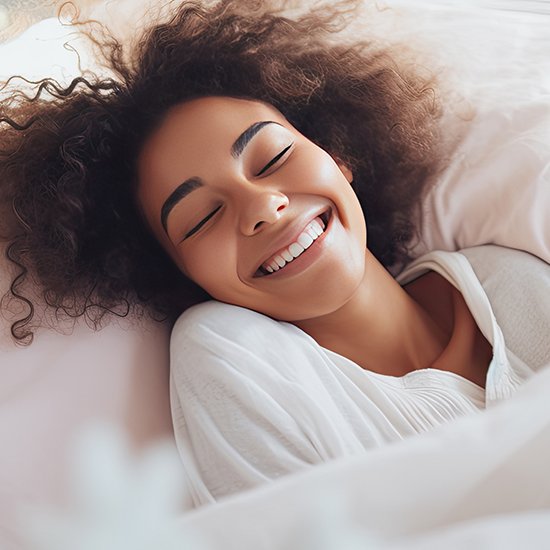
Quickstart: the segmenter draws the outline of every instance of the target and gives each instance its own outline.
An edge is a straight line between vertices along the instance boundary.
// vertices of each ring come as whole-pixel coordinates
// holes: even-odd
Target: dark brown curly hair
[[[349,0],[317,8],[294,18],[285,17],[262,0],[220,0],[216,2],[185,1],[175,7],[171,19],[147,29],[129,52],[114,39],[102,34],[101,47],[114,73],[113,79],[76,78],[67,88],[48,78],[40,82],[33,97],[14,94],[4,102],[0,112],[0,195],[7,256],[17,269],[4,302],[20,301],[27,308],[12,324],[12,336],[21,343],[32,341],[35,298],[26,293],[29,281],[40,289],[39,294],[53,311],[98,323],[106,311],[124,315],[136,304],[173,318],[191,304],[210,298],[200,288],[183,276],[152,236],[135,203],[136,160],[147,137],[157,128],[171,107],[197,97],[222,96],[260,100],[274,105],[301,133],[353,169],[355,189],[363,207],[368,230],[368,246],[385,266],[404,260],[418,220],[418,206],[425,189],[441,165],[439,126],[442,109],[435,91],[435,77],[421,75],[412,63],[399,65],[399,49],[382,48],[366,40],[351,43],[338,40],[338,33],[360,2]]]

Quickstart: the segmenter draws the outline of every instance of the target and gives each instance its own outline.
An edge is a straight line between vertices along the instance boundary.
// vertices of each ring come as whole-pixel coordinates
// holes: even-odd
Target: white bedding
[[[550,375],[546,370],[506,403],[485,414],[459,421],[448,428],[374,452],[366,460],[344,459],[302,475],[186,515],[181,522],[182,530],[196,529],[212,545],[208,548],[352,549],[358,536],[364,549],[363,528],[373,535],[406,537],[391,548],[545,548],[550,537],[548,474],[550,431],[549,407]],[[549,226],[550,152],[548,98],[550,91],[550,1],[505,0],[385,0],[398,11],[387,23],[396,36],[421,36],[433,56],[452,69],[446,73],[466,101],[456,105],[460,113],[468,102],[476,111],[450,169],[427,200],[423,239],[415,252],[419,255],[431,246],[451,250],[490,241],[530,251],[548,260]],[[30,349],[15,349],[3,324],[0,358],[0,548],[18,548],[14,511],[20,502],[39,502],[55,507],[71,501],[69,448],[85,427],[98,419],[119,426],[137,446],[171,435],[168,405],[167,328],[150,324],[135,330],[114,324],[98,334],[81,325],[70,337],[44,330]],[[78,58],[63,46],[72,30],[50,19],[30,29],[25,36],[0,46],[0,75],[9,76],[16,71],[35,78],[53,72],[64,79],[78,73]],[[90,15],[117,25],[122,34],[135,30],[144,1],[103,0]],[[93,66],[93,60],[79,47],[84,68]],[[172,548],[183,546],[177,535]],[[52,69],[47,62],[53,58],[58,66]]]
[[[461,418],[435,431],[355,457],[341,459],[188,514],[181,519],[181,531],[196,533],[204,543],[203,547],[230,550],[303,550],[403,549],[540,549],[547,548],[550,534],[550,482],[548,474],[550,459],[550,408],[547,403],[550,387],[550,369],[545,369],[519,390],[515,396],[482,414]]]

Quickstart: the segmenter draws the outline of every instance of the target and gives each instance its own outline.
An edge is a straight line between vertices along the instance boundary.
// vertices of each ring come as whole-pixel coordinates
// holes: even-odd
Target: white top
[[[173,330],[171,348],[172,360],[171,383],[172,410],[177,442],[196,505],[214,501],[225,495],[244,490],[333,458],[359,453],[428,430],[456,417],[475,412],[509,395],[542,364],[550,362],[549,322],[550,302],[550,266],[526,253],[487,245],[459,253],[433,252],[414,262],[399,278],[402,284],[429,270],[437,271],[461,291],[482,333],[493,346],[494,356],[488,370],[486,390],[454,373],[432,369],[414,371],[400,378],[372,373],[344,357],[319,346],[310,336],[291,324],[276,321],[252,311],[216,302],[205,303],[190,309],[181,316]],[[513,349],[505,343],[504,326],[517,334]],[[496,319],[490,296],[498,296],[502,304]]]

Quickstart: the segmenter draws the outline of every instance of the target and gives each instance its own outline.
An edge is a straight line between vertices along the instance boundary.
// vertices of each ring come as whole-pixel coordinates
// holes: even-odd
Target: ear
[[[347,180],[350,184],[353,182],[353,174],[352,172],[345,163],[338,158],[337,157],[333,157],[334,160]]]

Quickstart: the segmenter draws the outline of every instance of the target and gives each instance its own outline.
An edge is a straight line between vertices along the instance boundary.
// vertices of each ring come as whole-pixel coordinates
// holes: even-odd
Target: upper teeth
[[[296,258],[312,245],[315,240],[324,232],[324,222],[318,217],[308,224],[302,233],[298,236],[297,241],[291,244],[285,249],[263,264],[262,267],[267,271],[271,273],[277,271]]]

